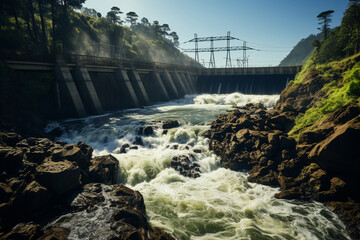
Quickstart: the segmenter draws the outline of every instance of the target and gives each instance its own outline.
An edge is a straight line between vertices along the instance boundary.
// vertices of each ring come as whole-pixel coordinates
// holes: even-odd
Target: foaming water
[[[224,113],[233,106],[240,106],[250,103],[261,103],[270,108],[275,104],[279,96],[235,94],[211,94],[195,95],[169,102],[140,109],[131,109],[101,116],[50,124],[48,128],[59,126],[65,131],[60,140],[71,142],[83,141],[92,146],[95,155],[112,154],[118,159],[120,168],[119,175],[120,182],[143,193],[147,210],[152,225],[159,227],[171,233],[178,239],[349,239],[344,233],[344,227],[336,215],[326,209],[322,204],[314,202],[304,202],[275,199],[273,196],[279,189],[248,182],[245,173],[234,172],[220,167],[220,159],[209,150],[208,141],[204,135],[217,114]],[[202,173],[200,177],[195,179],[182,176],[170,166],[172,157],[191,154],[197,159]],[[86,230],[80,222],[87,221],[86,228],[92,232],[103,232],[106,220],[93,218],[85,220],[85,213],[72,216],[71,223],[76,229],[71,233],[72,239],[88,239],[79,233]],[[154,133],[150,136],[141,136],[143,145],[137,145],[138,149],[132,149],[124,154],[119,153],[123,144],[136,145],[137,129],[146,122],[154,126]],[[156,120],[176,119],[182,124],[179,128],[170,129],[165,135]],[[104,205],[108,216],[114,210]]]

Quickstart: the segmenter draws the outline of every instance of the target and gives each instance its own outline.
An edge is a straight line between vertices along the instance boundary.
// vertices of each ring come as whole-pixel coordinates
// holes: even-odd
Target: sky
[[[126,12],[133,11],[139,15],[139,19],[146,17],[151,22],[157,20],[161,24],[168,23],[172,31],[176,31],[180,39],[180,48],[185,49],[194,48],[194,43],[183,43],[194,38],[194,33],[197,33],[198,37],[225,36],[229,30],[232,36],[246,41],[248,46],[261,51],[248,51],[249,67],[256,66],[277,66],[280,62],[302,38],[306,38],[309,34],[317,34],[319,25],[316,16],[321,12],[328,10],[334,10],[331,27],[339,26],[349,0],[240,0],[100,0],[86,0],[84,7],[93,8],[105,16],[112,6],[117,6],[124,12],[122,16],[124,20]],[[215,52],[216,67],[225,67],[226,52]],[[236,59],[242,58],[243,51],[231,51],[232,65],[237,65]],[[200,63],[205,62],[207,67],[211,55],[207,53],[200,53]],[[226,41],[218,41],[213,43],[215,47],[226,47]],[[231,41],[231,46],[242,46],[244,42],[237,40]],[[199,43],[199,48],[207,48],[211,46],[209,42]],[[194,53],[187,53],[190,57],[194,58]]]

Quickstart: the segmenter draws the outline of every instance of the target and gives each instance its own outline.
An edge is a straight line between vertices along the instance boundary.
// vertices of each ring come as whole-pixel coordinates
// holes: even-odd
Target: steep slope
[[[303,65],[306,61],[311,55],[314,48],[311,43],[316,40],[320,41],[322,37],[322,33],[320,33],[316,35],[312,34],[310,35],[306,38],[300,40],[297,44],[285,58],[280,62],[279,66],[288,66]]]

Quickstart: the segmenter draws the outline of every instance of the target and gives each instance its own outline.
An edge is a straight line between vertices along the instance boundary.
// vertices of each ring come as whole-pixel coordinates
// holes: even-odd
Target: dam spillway
[[[142,62],[109,58],[77,55],[71,55],[64,58],[59,58],[53,63],[7,61],[7,65],[15,71],[28,72],[52,72],[54,76],[53,86],[50,94],[54,99],[52,108],[57,109],[56,115],[60,117],[82,117],[122,109],[146,106],[158,102],[181,98],[188,94],[200,94],[204,93],[217,94],[227,94],[237,92],[248,94],[279,94],[301,69],[301,66],[285,67],[224,68],[202,68],[172,64]]]

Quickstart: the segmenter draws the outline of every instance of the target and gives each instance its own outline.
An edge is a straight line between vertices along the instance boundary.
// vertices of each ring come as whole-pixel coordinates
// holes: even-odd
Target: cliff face
[[[360,238],[360,196],[357,185],[360,180],[360,169],[358,140],[360,136],[360,103],[359,92],[360,80],[359,55],[337,62],[320,65],[309,62],[304,68],[282,93],[274,109],[268,110],[260,105],[249,105],[220,116],[213,122],[208,134],[211,149],[221,156],[221,162],[224,167],[237,171],[249,170],[249,180],[255,182],[281,188],[281,192],[276,194],[276,198],[314,200],[324,202],[337,213],[347,226],[347,230],[354,239]]]

